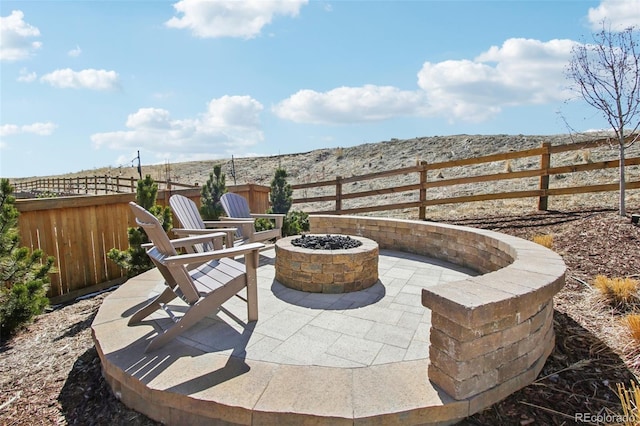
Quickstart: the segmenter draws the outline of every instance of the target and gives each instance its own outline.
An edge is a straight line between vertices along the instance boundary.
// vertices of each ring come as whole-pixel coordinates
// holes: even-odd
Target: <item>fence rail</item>
[[[619,190],[619,183],[613,183],[557,188],[550,188],[550,176],[581,172],[618,168],[620,160],[609,160],[551,167],[552,155],[601,147],[612,142],[608,139],[597,140],[566,145],[552,146],[548,143],[544,143],[538,148],[433,163],[421,162],[414,166],[345,178],[340,176],[330,180],[292,185],[293,191],[305,191],[310,189],[329,188],[330,194],[307,197],[294,197],[293,203],[309,205],[316,203],[334,202],[334,208],[316,210],[307,208],[308,213],[339,214],[356,214],[415,208],[419,209],[418,218],[424,220],[426,215],[425,208],[430,206],[483,201],[520,198],[538,198],[538,210],[547,210],[549,197],[553,196]],[[510,191],[435,198],[428,198],[430,189],[500,181],[527,179],[536,177],[540,179],[536,189]],[[470,166],[485,166],[492,163],[521,159],[528,157],[538,157],[538,167],[524,170],[483,174],[428,181],[428,172]],[[378,188],[364,191],[350,192],[345,191],[345,186],[350,183],[396,177],[404,175],[416,175],[415,183]],[[405,192],[417,192],[415,201],[384,204],[377,202],[372,205],[358,207],[344,208],[343,201]],[[640,166],[640,157],[625,158],[625,166]],[[640,189],[640,180],[630,180],[626,182],[626,189]],[[627,138],[632,141],[633,135]]]
[[[133,177],[127,178],[106,176],[89,176],[69,178],[43,178],[27,181],[17,181],[12,183],[16,192],[39,193],[43,192],[48,193],[69,195],[92,194],[135,193],[138,179]],[[194,185],[169,181],[161,181],[156,181],[159,188],[168,190],[175,189],[195,188],[199,185]]]

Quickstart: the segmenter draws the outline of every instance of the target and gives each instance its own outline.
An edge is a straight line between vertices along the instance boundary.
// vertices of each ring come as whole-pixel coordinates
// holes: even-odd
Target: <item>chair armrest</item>
[[[229,232],[236,232],[237,228],[219,228],[215,229],[215,233],[212,229],[200,229],[178,228],[172,228],[172,230],[176,235],[183,236],[206,235],[214,233],[217,234]]]
[[[234,243],[235,235],[238,229],[234,227],[232,228],[215,228],[215,234],[220,234],[224,233],[225,241],[227,248],[233,247]],[[177,228],[173,228],[172,231],[180,236],[191,236],[196,235],[211,234],[212,229],[199,229]]]
[[[253,220],[247,219],[240,219],[224,218],[227,220],[209,221],[203,221],[206,227],[216,228],[228,226],[226,227],[232,227],[236,226],[239,222],[244,223],[253,224]]]
[[[185,248],[190,247],[196,244],[204,243],[213,241],[217,238],[225,237],[227,235],[223,232],[217,232],[213,233],[209,233],[205,234],[173,239],[170,242],[174,248]]]
[[[251,243],[246,245],[201,253],[192,253],[166,257],[163,262],[169,265],[178,265],[201,264],[211,260],[219,259],[228,257],[232,258],[236,256],[253,252],[256,252],[265,247],[265,245],[261,243]]]
[[[238,223],[243,224],[249,224],[253,225],[255,221],[251,218],[241,218],[223,217],[222,220],[213,222],[214,223],[223,223],[229,225],[237,225]]]

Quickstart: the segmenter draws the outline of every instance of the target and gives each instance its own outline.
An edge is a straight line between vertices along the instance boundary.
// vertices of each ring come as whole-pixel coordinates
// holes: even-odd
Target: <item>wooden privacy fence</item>
[[[547,210],[549,197],[554,196],[619,190],[619,183],[594,184],[581,186],[550,188],[550,176],[606,169],[618,168],[619,160],[614,160],[564,165],[552,167],[552,155],[600,147],[611,142],[607,138],[593,141],[554,146],[544,142],[539,148],[433,163],[421,162],[415,166],[363,175],[348,177],[337,176],[334,180],[291,185],[294,191],[304,191],[326,187],[335,187],[334,194],[298,198],[294,196],[293,203],[308,206],[317,203],[332,203],[334,208],[316,210],[305,208],[308,213],[339,214],[356,214],[415,208],[419,209],[419,219],[425,220],[426,207],[430,206],[493,200],[534,197],[538,199],[538,210]],[[529,178],[540,178],[536,189],[464,195],[449,197],[429,198],[430,189]],[[485,166],[492,163],[509,161],[528,157],[539,157],[538,167],[530,167],[525,170],[483,174],[463,177],[428,179],[428,173],[440,170],[466,166]],[[415,183],[378,188],[370,190],[346,193],[345,188],[348,184],[361,183],[368,180],[390,180],[395,177],[412,174],[416,175]],[[380,202],[380,195],[414,192],[418,195],[414,201],[384,204]],[[373,202],[361,207],[343,207],[345,200],[363,199],[368,197],[376,197]],[[625,166],[640,166],[640,157],[625,158]],[[627,180],[626,189],[640,189],[640,180]]]
[[[46,192],[69,195],[76,194],[102,194],[125,193],[136,193],[138,179],[133,177],[128,178],[107,176],[104,176],[89,176],[69,178],[44,178],[27,181],[21,181],[11,182],[17,192]],[[195,188],[199,186],[187,184],[169,181],[155,180],[160,189],[166,189]]]
[[[42,249],[47,255],[56,257],[55,266],[58,272],[51,274],[51,284],[48,294],[54,304],[122,282],[126,279],[126,273],[107,257],[107,252],[112,248],[126,250],[128,246],[127,228],[136,225],[127,203],[135,200],[135,194],[111,194],[109,195],[82,196],[16,200],[16,206],[20,214],[18,223],[22,246],[34,249]],[[269,187],[254,185],[238,185],[228,187],[228,191],[237,193],[248,199],[252,211],[263,212],[269,208]],[[161,205],[167,205],[170,195],[177,193],[187,196],[200,204],[200,189],[173,190],[160,190],[156,202]],[[174,218],[174,226],[178,226],[177,219]]]

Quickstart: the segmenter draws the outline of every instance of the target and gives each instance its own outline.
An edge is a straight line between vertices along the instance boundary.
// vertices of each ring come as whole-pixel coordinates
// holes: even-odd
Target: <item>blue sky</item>
[[[605,120],[572,93],[563,72],[574,44],[590,40],[605,18],[614,28],[640,24],[640,0],[436,1],[219,1],[209,0],[155,1],[4,1],[0,2],[0,177],[28,177],[131,165],[139,150],[143,164],[304,152],[317,149],[424,136],[463,134],[519,134],[538,135],[568,133],[567,122],[577,131],[605,128]]]

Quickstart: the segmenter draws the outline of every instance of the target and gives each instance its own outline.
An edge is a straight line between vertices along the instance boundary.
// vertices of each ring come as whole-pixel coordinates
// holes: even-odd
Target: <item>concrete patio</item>
[[[144,355],[146,344],[170,319],[161,311],[139,326],[127,326],[128,319],[144,302],[163,288],[161,274],[153,270],[129,280],[105,300],[93,323],[94,340],[102,361],[104,374],[116,394],[124,403],[154,419],[167,424],[210,424],[214,421],[227,424],[452,424],[469,414],[469,401],[453,399],[432,384],[428,377],[431,312],[421,304],[422,289],[448,282],[462,280],[477,273],[443,261],[399,251],[380,250],[379,282],[366,290],[340,294],[307,293],[287,288],[275,281],[274,252],[273,249],[261,252],[258,276],[259,321],[246,324],[246,303],[236,298],[161,349]]]

